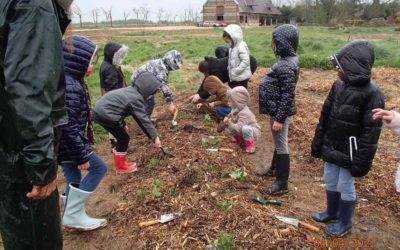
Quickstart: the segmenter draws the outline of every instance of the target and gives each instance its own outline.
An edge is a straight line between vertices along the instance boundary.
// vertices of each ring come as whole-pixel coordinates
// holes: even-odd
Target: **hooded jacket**
[[[343,47],[337,56],[339,62],[347,77],[346,81],[338,80],[334,83],[326,100],[323,106],[320,118],[312,144],[312,157],[321,158],[325,161],[350,170],[354,177],[359,177],[364,176],[369,172],[377,149],[377,145],[381,131],[382,121],[374,121],[372,118],[372,110],[378,108],[384,108],[384,97],[382,93],[375,83],[370,80],[371,72],[374,61],[374,48],[366,41],[354,41]],[[353,152],[349,153],[351,149],[350,138],[355,136],[357,143],[357,150],[352,146]],[[356,72],[359,72],[358,77]]]
[[[64,66],[62,52],[62,33],[70,21],[65,12],[57,2],[52,0],[33,1],[11,0],[1,0],[0,5],[0,180],[16,183],[24,183],[28,182],[33,185],[43,186],[56,179],[57,167],[57,157],[56,150],[59,139],[53,128],[66,123],[67,119],[65,105],[65,85]]]
[[[147,72],[143,72],[136,77],[135,80],[134,85],[109,92],[102,97],[98,102],[93,111],[93,119],[102,126],[109,127],[124,127],[124,120],[127,116],[131,115],[146,135],[153,141],[158,137],[157,132],[144,107],[144,102],[149,96],[154,95],[157,90],[161,88],[161,82],[151,73]]]
[[[285,122],[286,118],[296,114],[295,91],[299,73],[299,62],[296,53],[299,41],[299,35],[296,27],[292,25],[282,25],[275,29],[272,34],[275,45],[275,54],[279,57],[278,61],[274,64],[270,70],[261,81],[259,88],[259,108],[261,114],[267,114],[272,117],[274,121],[281,123]]]
[[[233,42],[231,49],[230,47],[229,55],[228,68],[230,80],[232,82],[238,82],[248,80],[252,75],[250,65],[250,52],[248,47],[246,43],[243,38],[242,30],[239,25],[233,24],[227,26],[224,30],[231,38]]]
[[[220,46],[215,49],[215,54],[217,58],[211,57],[205,57],[205,59],[209,65],[209,74],[218,77],[223,83],[230,82],[228,67],[229,55],[229,47],[224,46]],[[204,91],[203,86],[203,82],[199,88],[197,92],[202,99],[208,99],[210,96],[207,91]],[[250,56],[250,62],[251,72],[253,75],[257,68],[257,62],[256,57]]]
[[[104,60],[100,68],[100,83],[101,87],[107,92],[121,88],[126,87],[125,77],[121,69],[121,65],[122,61],[128,52],[128,46],[122,45],[115,43],[107,43],[104,48]]]
[[[166,101],[169,103],[173,101],[173,94],[168,84],[168,80],[169,72],[180,69],[182,67],[183,61],[182,56],[179,51],[173,50],[166,53],[163,58],[153,60],[137,69],[136,73],[132,77],[132,84],[136,83],[136,79],[142,72],[148,72],[152,74],[161,82],[162,86],[161,88]]]
[[[222,83],[219,79],[218,77],[209,75],[211,76],[207,76],[204,82],[204,89],[207,93],[216,97],[214,101],[215,106],[228,106],[228,103],[227,92],[230,88]]]
[[[244,125],[250,126],[255,128],[256,134],[256,141],[261,137],[261,128],[257,122],[256,118],[254,114],[248,106],[250,96],[246,88],[239,86],[228,91],[228,96],[234,104],[233,110],[231,114],[232,118],[231,122],[228,127],[229,130],[234,131],[240,135]]]
[[[93,151],[91,144],[93,141],[89,140],[88,135],[92,135],[92,126],[90,117],[90,99],[88,89],[84,80],[85,75],[95,54],[97,47],[94,43],[85,37],[77,36],[72,36],[72,44],[69,44],[68,40],[64,41],[63,48],[65,65],[66,81],[66,104],[68,116],[68,123],[62,126],[62,134],[59,153],[59,163],[67,163],[71,162],[77,165],[80,165],[89,161],[89,157]],[[87,135],[86,131],[87,127],[89,130]]]

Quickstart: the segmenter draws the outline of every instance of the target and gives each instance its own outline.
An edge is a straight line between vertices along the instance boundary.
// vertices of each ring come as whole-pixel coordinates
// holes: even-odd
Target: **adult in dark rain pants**
[[[65,81],[62,48],[62,35],[70,22],[67,11],[73,0],[0,0],[0,191],[0,230],[5,250],[32,249],[38,250],[49,249],[62,249],[62,239],[56,178],[57,174],[57,150],[60,134],[59,127],[67,121],[65,105]]]

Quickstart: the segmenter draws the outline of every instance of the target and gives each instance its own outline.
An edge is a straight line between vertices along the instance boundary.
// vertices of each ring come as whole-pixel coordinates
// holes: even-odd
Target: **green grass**
[[[216,28],[205,30],[201,29],[197,30],[163,31],[149,31],[143,30],[121,33],[121,40],[115,35],[114,40],[129,46],[129,53],[123,67],[127,82],[129,85],[132,73],[136,68],[152,59],[160,57],[172,49],[177,49],[183,54],[185,69],[170,73],[170,86],[176,92],[188,89],[196,89],[203,77],[197,70],[197,64],[206,56],[214,56],[214,49],[218,46],[225,45],[222,39],[222,29]],[[300,42],[298,53],[300,60],[301,68],[312,68],[331,69],[332,65],[329,61],[329,56],[337,51],[350,40],[359,39],[369,39],[376,49],[376,57],[375,66],[386,66],[400,68],[400,32],[395,32],[393,28],[388,27],[380,28],[374,28],[362,27],[338,29],[330,29],[326,27],[299,27],[300,35]],[[250,48],[251,54],[257,58],[259,67],[271,67],[276,61],[271,47],[272,27],[244,29],[245,40]],[[103,59],[102,55],[105,41],[98,41],[100,58],[94,73],[88,80],[93,105],[100,98],[99,75],[99,68]],[[101,140],[105,138],[105,134],[99,126],[94,127]]]

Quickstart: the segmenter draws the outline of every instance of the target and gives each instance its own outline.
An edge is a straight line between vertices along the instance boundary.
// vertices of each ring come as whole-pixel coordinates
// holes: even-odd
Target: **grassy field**
[[[98,71],[102,60],[104,44],[108,41],[115,41],[128,45],[130,50],[123,67],[128,83],[135,68],[154,58],[160,57],[169,50],[178,49],[183,54],[185,65],[183,70],[171,73],[170,78],[171,87],[176,91],[192,88],[194,90],[203,77],[196,70],[198,63],[206,56],[213,56],[215,47],[224,45],[222,38],[222,28],[208,29],[163,31],[160,27],[160,31],[149,30],[119,31],[113,30],[91,31],[80,33],[93,38],[98,43],[100,56],[95,73],[88,81],[94,103],[99,99],[100,95]],[[299,57],[302,68],[311,68],[330,69],[329,56],[337,51],[349,41],[356,39],[367,39],[374,44],[376,55],[375,66],[386,66],[400,68],[400,32],[395,32],[393,28],[359,28],[331,29],[323,27],[300,27],[300,38]],[[244,30],[245,39],[249,46],[252,55],[257,58],[259,67],[271,67],[276,60],[271,48],[272,28],[253,28]],[[96,127],[98,131],[102,134],[100,128]]]

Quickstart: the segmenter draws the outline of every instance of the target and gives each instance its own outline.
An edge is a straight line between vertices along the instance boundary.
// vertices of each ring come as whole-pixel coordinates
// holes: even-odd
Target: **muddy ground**
[[[313,249],[324,240],[333,247],[338,243],[326,237],[323,231],[325,225],[312,222],[310,212],[325,209],[325,189],[322,178],[323,163],[310,157],[310,145],[321,107],[335,77],[334,71],[302,70],[297,90],[298,113],[290,126],[290,146],[292,158],[292,168],[290,180],[290,194],[276,198],[283,203],[282,207],[270,205],[266,206],[259,205],[248,198],[250,193],[257,192],[263,187],[272,184],[273,180],[254,176],[253,170],[270,163],[273,147],[267,117],[258,115],[258,82],[265,73],[264,69],[258,71],[249,85],[252,97],[251,106],[263,128],[263,136],[254,155],[247,155],[225,135],[216,133],[216,122],[205,119],[205,115],[184,102],[190,91],[177,95],[176,102],[180,109],[177,128],[171,128],[169,118],[161,104],[156,111],[157,125],[163,144],[176,154],[177,158],[167,158],[151,146],[143,134],[132,125],[132,144],[137,148],[128,158],[138,162],[139,172],[127,175],[116,175],[109,146],[106,142],[96,145],[96,150],[110,166],[108,174],[87,206],[88,213],[95,216],[108,218],[108,227],[92,232],[80,232],[64,229],[65,249],[202,249],[225,233],[235,236],[234,245],[243,249]],[[397,249],[400,244],[400,197],[393,187],[396,168],[396,157],[399,139],[385,129],[382,134],[379,150],[370,173],[366,178],[357,179],[358,202],[353,231],[343,242],[344,249],[363,246],[363,249]],[[400,92],[400,70],[382,68],[374,71],[374,78],[386,95],[388,108],[397,108]],[[315,233],[281,223],[274,218],[275,214],[292,216],[320,227],[321,233]],[[184,212],[183,216],[169,223],[140,228],[138,223],[155,219],[167,212]],[[206,152],[209,147],[220,147],[233,149],[234,153],[219,152],[215,153]],[[229,177],[233,171],[245,172],[249,175],[239,180]],[[209,136],[223,136],[211,140]]]

